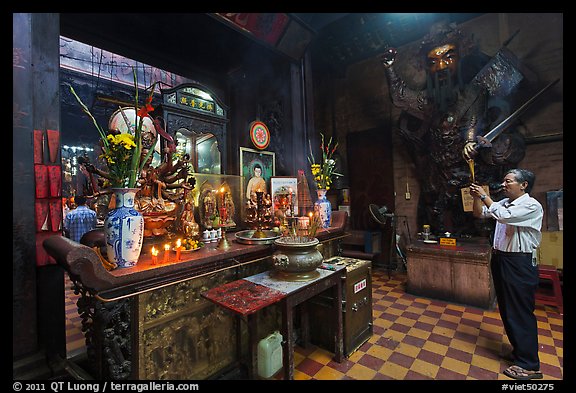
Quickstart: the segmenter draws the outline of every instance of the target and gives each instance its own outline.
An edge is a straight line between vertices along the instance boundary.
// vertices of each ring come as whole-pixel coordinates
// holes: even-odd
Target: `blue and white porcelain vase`
[[[144,219],[141,213],[134,208],[136,194],[139,188],[114,188],[113,190],[116,206],[108,212],[104,222],[104,229],[106,241],[108,261],[116,263],[121,268],[133,267],[137,264],[141,251],[143,243],[144,225]]]
[[[323,189],[318,189],[317,192],[318,198],[314,205],[314,211],[318,212],[321,228],[329,228],[331,223],[331,217],[332,207],[330,201],[326,198],[326,194],[327,190]]]

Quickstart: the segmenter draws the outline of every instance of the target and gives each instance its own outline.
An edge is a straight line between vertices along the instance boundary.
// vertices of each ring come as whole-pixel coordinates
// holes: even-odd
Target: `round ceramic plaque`
[[[250,137],[255,147],[259,149],[264,149],[269,146],[270,140],[270,133],[267,127],[264,122],[258,121],[253,121],[250,126]]]

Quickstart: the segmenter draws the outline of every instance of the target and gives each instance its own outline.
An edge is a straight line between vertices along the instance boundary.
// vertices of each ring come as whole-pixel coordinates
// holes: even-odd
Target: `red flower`
[[[146,101],[145,105],[138,110],[138,116],[141,117],[145,117],[149,114],[148,113],[153,111],[154,109],[152,105],[151,106],[152,96],[151,94],[146,100]]]

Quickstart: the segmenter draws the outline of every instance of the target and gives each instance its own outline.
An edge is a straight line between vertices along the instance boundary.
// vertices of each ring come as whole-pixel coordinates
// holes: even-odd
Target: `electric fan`
[[[386,225],[388,218],[390,218],[393,232],[391,237],[390,258],[389,267],[393,260],[397,260],[395,256],[394,250],[403,263],[404,267],[406,267],[406,258],[399,245],[400,235],[397,234],[396,227],[396,217],[394,213],[388,212],[388,208],[385,206],[380,207],[375,204],[369,204],[369,210],[371,214],[373,219],[379,224],[383,226]]]
[[[369,204],[369,210],[371,214],[375,221],[382,225],[385,225],[388,218],[393,218],[395,214],[391,213],[385,213],[389,210],[386,206],[378,207],[377,205],[373,204]]]

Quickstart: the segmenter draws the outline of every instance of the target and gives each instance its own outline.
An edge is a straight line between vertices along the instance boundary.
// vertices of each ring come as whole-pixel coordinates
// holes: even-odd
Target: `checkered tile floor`
[[[297,346],[295,350],[295,380],[511,380],[501,373],[509,365],[497,355],[509,346],[497,309],[489,311],[411,295],[404,292],[406,277],[403,273],[396,273],[389,279],[386,271],[376,267],[373,271],[373,336],[340,364],[332,360],[332,353],[319,347],[312,345],[305,349]],[[536,305],[536,315],[538,320],[541,368],[545,380],[563,380],[563,318],[553,306]],[[79,351],[85,350],[80,321],[76,312],[74,295],[67,291],[71,297],[66,302],[68,351],[69,357]],[[282,379],[282,369],[272,379]]]
[[[332,360],[332,353],[318,347],[312,346],[305,350],[299,347],[295,348],[295,379],[300,380],[496,380],[511,380],[501,372],[510,365],[497,356],[503,348],[509,348],[509,342],[503,333],[503,325],[497,310],[488,311],[415,296],[405,293],[406,275],[398,273],[389,278],[385,270],[376,267],[373,271],[373,312],[374,334],[368,341],[341,363]],[[554,307],[537,305],[536,311],[539,331],[541,370],[545,379],[553,380],[563,379],[563,318]],[[281,371],[274,378],[282,378]]]

